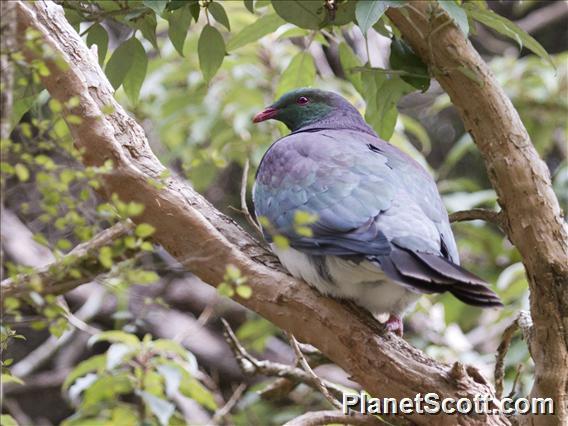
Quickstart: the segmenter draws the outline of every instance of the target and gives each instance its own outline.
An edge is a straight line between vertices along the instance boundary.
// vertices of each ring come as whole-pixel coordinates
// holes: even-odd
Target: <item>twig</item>
[[[60,337],[51,336],[43,343],[31,352],[11,368],[12,374],[22,378],[28,376],[40,367],[54,355],[59,349],[70,341],[76,333],[76,329],[71,329],[66,332]],[[83,327],[77,327],[76,320],[86,325],[89,333],[93,332],[97,333],[101,331],[84,323],[98,313],[104,301],[106,291],[101,287],[94,292],[76,314],[72,316],[76,321],[72,321],[68,315],[69,322],[77,328],[83,330]],[[68,307],[63,309],[68,310]]]
[[[69,323],[77,329],[89,334],[92,335],[99,334],[101,330],[88,324],[85,321],[93,317],[99,311],[106,292],[104,288],[100,288],[95,295],[90,297],[87,302],[76,315],[72,313],[68,305],[63,296],[58,296],[57,303],[64,311],[65,316]]]
[[[3,405],[16,421],[20,425],[31,425],[33,424],[32,420],[22,409],[15,398],[8,398],[3,401]]]
[[[450,222],[455,222],[477,220],[483,220],[494,224],[501,228],[504,226],[502,217],[502,213],[485,209],[478,208],[474,208],[474,209],[455,212],[449,215]]]
[[[197,319],[198,324],[203,327],[209,320],[211,316],[214,312],[216,303],[217,303],[217,299],[213,298],[205,307]]]
[[[212,420],[212,424],[219,424],[220,420],[222,420],[225,416],[229,414],[230,412],[238,402],[248,386],[244,383],[241,383],[234,392],[230,398],[223,407],[218,410],[215,414]]]
[[[341,403],[330,394],[328,390],[323,383],[321,378],[317,376],[310,366],[300,348],[297,341],[293,335],[289,333],[286,333],[290,343],[295,353],[297,360],[302,367],[311,377],[314,385],[335,408],[342,409]]]
[[[364,415],[359,413],[347,414],[343,414],[343,412],[330,410],[328,411],[323,411],[309,412],[293,419],[285,424],[284,426],[315,426],[331,424],[366,425],[382,425],[386,424],[376,417],[369,415]]]
[[[305,371],[299,368],[275,362],[264,360],[259,360],[249,354],[236,337],[226,320],[222,318],[221,320],[224,328],[224,336],[243,372],[248,375],[262,375],[289,379],[295,383],[303,383],[319,391],[320,389],[314,382],[313,377]],[[339,400],[343,399],[343,392],[338,386],[324,379],[320,379],[322,383],[327,389],[329,393]]]
[[[514,334],[517,329],[520,329],[523,335],[523,339],[530,345],[531,332],[532,328],[532,320],[529,313],[525,311],[521,311],[515,321],[506,328],[503,333],[502,340],[497,350],[496,357],[496,361],[494,373],[495,385],[495,393],[497,398],[501,399],[503,392],[504,384],[503,386],[505,372],[504,363],[505,358],[508,351]],[[514,392],[516,385],[517,378],[516,377],[512,392]]]
[[[518,364],[516,368],[516,371],[511,390],[508,396],[508,397],[512,399],[515,395],[516,393],[516,389],[520,375],[523,369],[523,364]]]
[[[115,240],[127,234],[133,227],[132,221],[118,223],[109,228],[102,231],[90,240],[77,246],[70,252],[62,258],[43,267],[35,269],[32,273],[19,275],[15,277],[3,280],[0,284],[2,298],[21,295],[30,291],[30,284],[40,281],[42,285],[41,294],[61,294],[90,281],[97,275],[107,270],[98,260],[97,257],[100,249]],[[81,270],[81,276],[77,278],[69,273],[73,269]]]
[[[11,396],[17,397],[19,395],[34,393],[40,395],[48,389],[60,388],[64,381],[71,371],[71,368],[62,368],[64,369],[51,370],[38,373],[28,377],[23,385],[12,383],[5,384],[3,387],[4,397]]]
[[[507,327],[503,333],[502,340],[497,350],[496,357],[496,361],[494,373],[495,387],[495,394],[497,399],[501,399],[503,393],[504,383],[503,385],[505,372],[504,363],[505,358],[508,351],[514,334],[518,327],[518,322],[516,319]]]

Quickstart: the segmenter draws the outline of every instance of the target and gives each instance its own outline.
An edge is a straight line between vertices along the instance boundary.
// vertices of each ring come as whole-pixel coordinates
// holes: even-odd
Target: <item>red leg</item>
[[[385,324],[387,331],[392,332],[401,337],[403,336],[403,322],[401,317],[397,314],[391,313],[388,319]]]

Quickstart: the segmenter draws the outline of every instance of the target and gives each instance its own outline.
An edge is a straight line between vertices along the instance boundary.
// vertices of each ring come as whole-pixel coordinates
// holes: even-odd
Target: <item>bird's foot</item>
[[[403,323],[402,319],[399,315],[391,313],[388,319],[385,324],[386,330],[395,334],[402,338],[403,335]]]

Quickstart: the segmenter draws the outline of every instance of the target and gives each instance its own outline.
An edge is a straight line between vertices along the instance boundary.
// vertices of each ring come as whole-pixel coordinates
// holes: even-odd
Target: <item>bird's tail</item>
[[[503,306],[499,298],[489,287],[488,283],[465,269],[438,255],[420,252],[416,252],[393,246],[391,253],[386,256],[381,256],[376,258],[387,276],[412,290],[425,293],[440,293],[448,291],[461,301],[471,305],[485,307],[496,307]]]

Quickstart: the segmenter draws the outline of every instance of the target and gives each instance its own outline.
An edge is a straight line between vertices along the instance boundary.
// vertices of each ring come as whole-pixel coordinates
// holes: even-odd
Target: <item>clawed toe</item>
[[[403,335],[403,324],[402,319],[399,315],[395,314],[390,314],[389,318],[388,319],[385,324],[386,330],[395,334],[402,338]]]

